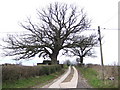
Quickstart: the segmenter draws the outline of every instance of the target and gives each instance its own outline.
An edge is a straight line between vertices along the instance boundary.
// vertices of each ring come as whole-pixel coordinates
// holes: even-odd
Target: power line
[[[0,32],[0,34],[6,33],[4,34],[8,33],[9,34],[12,33],[10,34],[14,33],[12,34],[19,33],[27,33],[31,31],[21,31],[17,32]]]
[[[105,30],[120,30],[120,29],[116,29],[112,28],[114,29],[110,28],[112,29],[108,28],[102,28]]]
[[[100,28],[103,30],[120,30],[120,29],[110,28]],[[96,29],[85,29],[88,30],[98,30]]]
[[[7,33],[9,34],[12,33],[10,34],[14,33],[12,34],[19,33],[28,33],[30,31],[22,31],[20,32],[0,32],[0,34],[4,34],[3,33],[7,34]],[[101,28],[103,32],[103,30],[119,30],[120,30],[120,29],[110,28]],[[93,31],[97,31],[99,29],[93,29],[89,28],[91,29],[84,29],[86,30],[90,31],[88,30]]]

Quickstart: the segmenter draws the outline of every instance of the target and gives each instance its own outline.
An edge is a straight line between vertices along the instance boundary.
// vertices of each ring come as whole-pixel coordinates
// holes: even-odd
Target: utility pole
[[[102,78],[104,82],[104,68],[103,59],[102,48],[101,37],[100,26],[98,26],[98,30],[99,38],[98,38],[100,45],[100,49],[101,59],[102,71]]]

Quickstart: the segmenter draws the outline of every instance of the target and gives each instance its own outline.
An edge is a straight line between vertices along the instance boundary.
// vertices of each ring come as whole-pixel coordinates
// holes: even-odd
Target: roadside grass
[[[58,72],[48,75],[39,76],[33,77],[26,79],[22,79],[12,82],[7,82],[2,84],[2,88],[31,88],[37,85],[39,85],[41,87],[46,84],[50,82],[47,82],[56,78],[65,72],[64,71],[63,69],[62,71]]]
[[[114,79],[113,81],[111,80],[105,79],[104,81],[100,79],[99,74],[95,69],[91,68],[79,68],[79,69],[82,74],[84,78],[86,78],[88,83],[94,88],[118,88],[118,83],[117,86],[114,82]]]

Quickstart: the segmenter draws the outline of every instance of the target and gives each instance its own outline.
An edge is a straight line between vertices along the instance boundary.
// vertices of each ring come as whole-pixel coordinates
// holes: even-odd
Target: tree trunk
[[[83,64],[83,57],[81,55],[80,59],[80,63]]]
[[[55,65],[56,63],[57,65],[57,57],[59,53],[60,49],[59,50],[59,45],[56,45],[53,52],[50,57],[51,59],[51,64]]]
[[[51,64],[53,65],[57,64],[57,54],[54,54],[54,52],[51,56]]]

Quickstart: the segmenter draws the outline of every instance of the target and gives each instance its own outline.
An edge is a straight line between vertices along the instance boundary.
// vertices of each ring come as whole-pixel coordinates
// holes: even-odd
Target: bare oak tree
[[[72,56],[77,56],[80,58],[77,58],[77,62],[81,62],[79,63],[83,64],[83,58],[87,56],[93,57],[97,57],[94,55],[95,53],[93,48],[97,46],[98,46],[98,39],[96,35],[94,34],[90,35],[89,37],[85,36],[81,36],[80,40],[81,42],[76,45],[77,46],[70,49],[72,50],[68,50],[72,53]]]
[[[9,49],[6,54],[8,56],[13,56],[17,55],[17,59],[22,59],[34,57],[37,54],[39,54],[39,57],[44,56],[42,57],[47,57],[51,58],[52,64],[57,64],[57,57],[59,53],[59,51],[64,49],[75,47],[75,45],[81,42],[79,39],[79,38],[83,38],[85,37],[80,37],[81,34],[80,33],[84,31],[85,31],[85,29],[90,27],[90,20],[88,20],[86,13],[83,12],[83,10],[82,8],[79,12],[76,7],[71,5],[69,6],[66,4],[53,3],[55,4],[49,4],[48,8],[40,10],[37,10],[38,20],[38,22],[34,22],[29,18],[28,17],[27,22],[21,23],[21,26],[25,29],[31,32],[23,35],[17,36],[13,35],[9,35],[8,37],[9,38],[3,41],[6,42],[7,42],[7,46],[3,47],[6,49]],[[75,40],[74,37],[77,37]],[[76,40],[77,38],[77,42]]]

